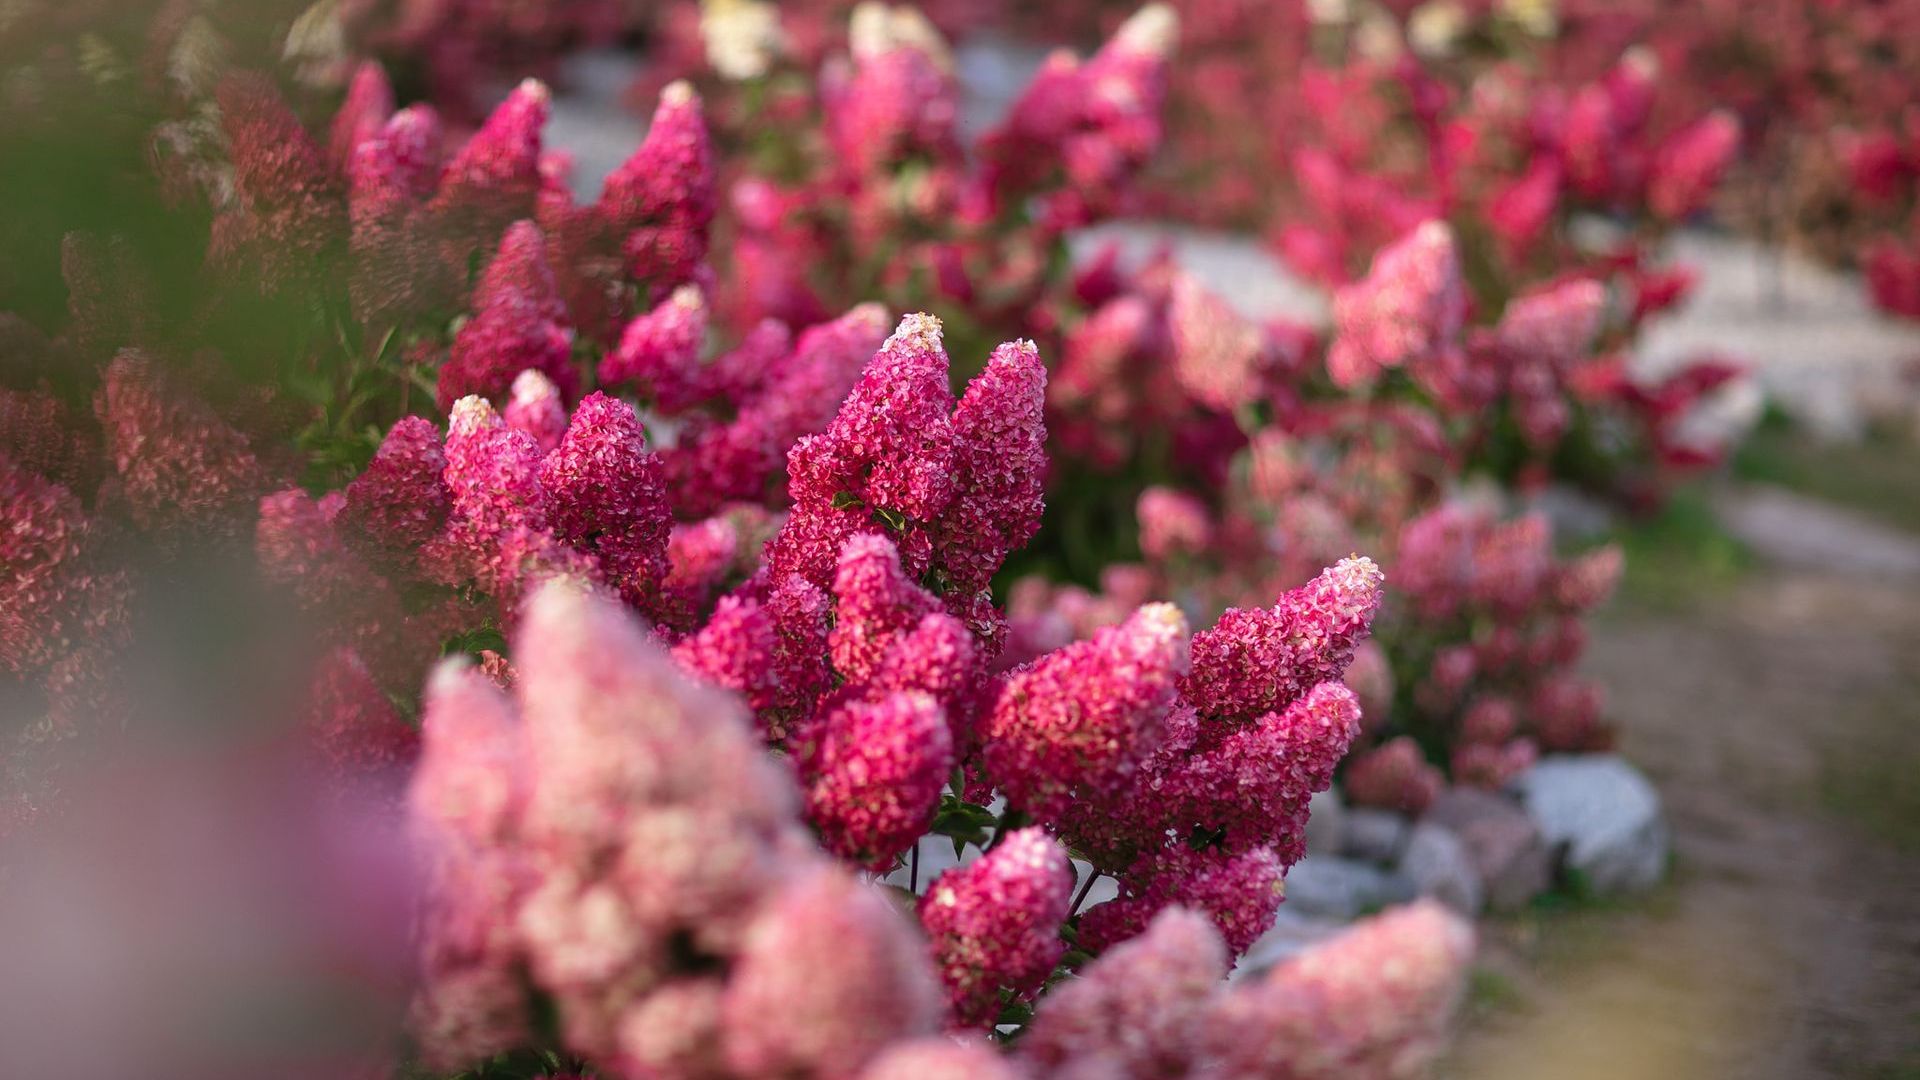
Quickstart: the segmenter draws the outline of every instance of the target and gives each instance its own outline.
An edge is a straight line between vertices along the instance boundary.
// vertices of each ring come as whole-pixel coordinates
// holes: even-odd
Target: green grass
[[[1527,1003],[1524,991],[1505,973],[1484,965],[1473,968],[1469,977],[1466,1008],[1476,1015],[1503,1014],[1523,1011]]]
[[[1627,556],[1620,596],[1630,605],[1664,611],[1684,609],[1734,586],[1754,563],[1752,553],[1723,527],[1713,510],[1706,491],[1696,485],[1679,490],[1656,516],[1627,522],[1612,536]]]
[[[1803,494],[1828,500],[1897,528],[1920,533],[1920,443],[1885,432],[1870,432],[1860,443],[1820,441],[1798,430],[1777,415],[1770,415],[1746,442],[1733,465],[1735,476],[1743,480],[1776,485]]]

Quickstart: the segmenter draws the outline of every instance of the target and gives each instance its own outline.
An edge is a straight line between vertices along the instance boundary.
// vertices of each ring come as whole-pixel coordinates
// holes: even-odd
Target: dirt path
[[[1659,895],[1621,908],[1530,916],[1491,925],[1475,1015],[1445,1075],[1463,1078],[1892,1078],[1920,1076],[1920,569],[1902,573],[1900,545],[1920,546],[1804,501],[1784,511],[1776,499],[1749,516],[1766,526],[1748,538],[1766,562],[1734,590],[1705,598],[1681,614],[1621,611],[1596,628],[1590,668],[1606,685],[1624,732],[1624,751],[1650,771],[1666,798],[1676,837],[1675,879]]]

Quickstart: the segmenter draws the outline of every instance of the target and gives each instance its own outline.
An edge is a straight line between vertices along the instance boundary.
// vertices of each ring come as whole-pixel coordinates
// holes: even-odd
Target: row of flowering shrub
[[[1346,269],[1409,219],[1436,213],[1499,233],[1509,248],[1531,246],[1552,214],[1569,209],[1671,224],[1702,207],[1704,176],[1737,152],[1738,164],[1715,212],[1770,241],[1790,243],[1866,270],[1876,303],[1896,315],[1914,313],[1915,260],[1909,183],[1920,4],[1827,4],[1798,0],[1687,5],[1581,0],[1398,3],[1355,0],[1275,7],[1243,0],[1180,0],[1183,60],[1170,85],[1170,152],[1155,165],[1148,202],[1180,218],[1271,230],[1288,258],[1309,275]],[[750,58],[730,71],[761,71],[777,44],[809,66],[825,56],[847,4],[783,5],[779,23],[760,4],[688,2],[653,23],[653,48],[669,67],[691,71],[702,61],[702,32],[714,57]],[[968,33],[1011,14],[1041,39],[1083,38],[1119,22],[1128,6],[1094,0],[1009,13],[978,3],[933,5],[942,28]],[[1621,81],[1658,83],[1658,100],[1642,88],[1620,101]],[[1264,178],[1277,172],[1297,179],[1279,199]],[[1345,188],[1328,188],[1334,165],[1347,174]],[[1475,182],[1476,171],[1505,185],[1497,190]]]
[[[851,15],[850,50],[814,73],[790,58],[720,86],[718,139],[692,85],[662,87],[646,138],[589,203],[572,194],[566,157],[545,144],[551,94],[529,79],[471,129],[429,103],[404,105],[380,63],[359,63],[331,116],[291,83],[221,65],[205,22],[160,22],[154,48],[210,63],[142,98],[149,180],[190,258],[137,231],[75,230],[60,245],[62,317],[6,317],[0,383],[0,656],[25,723],[0,757],[7,834],[59,818],[73,793],[63,745],[141,727],[141,614],[190,559],[238,559],[314,631],[301,676],[302,744],[332,799],[405,818],[420,882],[407,1060],[426,1070],[578,1066],[604,1076],[1400,1076],[1435,1054],[1471,954],[1471,931],[1435,906],[1394,912],[1231,990],[1221,978],[1274,920],[1314,796],[1344,775],[1357,800],[1416,809],[1444,779],[1499,788],[1539,752],[1606,746],[1598,692],[1574,676],[1588,614],[1618,577],[1618,553],[1557,554],[1545,522],[1461,494],[1470,476],[1525,490],[1559,478],[1642,501],[1722,449],[1692,439],[1688,412],[1732,372],[1716,361],[1646,384],[1623,365],[1636,328],[1682,290],[1625,246],[1599,257],[1573,247],[1564,209],[1543,210],[1531,240],[1461,224],[1542,170],[1593,200],[1650,198],[1678,216],[1708,194],[1728,132],[1716,118],[1648,141],[1622,121],[1622,144],[1520,139],[1496,103],[1461,107],[1492,149],[1375,235],[1375,203],[1327,217],[1339,284],[1329,329],[1245,320],[1170,260],[1068,259],[1071,233],[1140,203],[1139,178],[1159,146],[1175,19],[1160,5],[1137,13],[1091,58],[1052,57],[999,124],[966,146],[952,61],[934,25],[909,10],[864,4]],[[1359,157],[1299,168],[1323,198],[1396,190]],[[1654,88],[1628,63],[1595,90],[1622,117],[1646,109]],[[948,844],[962,865],[921,881],[922,848]],[[1593,155],[1648,167],[1586,176]]]

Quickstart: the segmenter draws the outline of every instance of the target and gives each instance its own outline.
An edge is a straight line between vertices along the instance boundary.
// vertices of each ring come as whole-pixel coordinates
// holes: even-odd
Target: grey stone
[[[1414,825],[1398,866],[1399,872],[1413,883],[1421,895],[1436,899],[1464,915],[1471,917],[1478,914],[1484,905],[1485,897],[1483,885],[1464,844],[1453,832],[1438,825],[1423,821]]]
[[[1296,914],[1346,922],[1368,912],[1413,899],[1418,894],[1413,883],[1403,876],[1362,862],[1335,856],[1308,855],[1287,873],[1285,909]]]
[[[1276,916],[1275,925],[1259,938],[1240,959],[1229,979],[1234,980],[1257,976],[1300,953],[1335,936],[1345,928],[1346,923],[1336,920],[1306,915],[1290,910],[1292,904],[1283,904]]]
[[[1449,830],[1461,841],[1483,885],[1488,906],[1499,911],[1515,911],[1551,885],[1552,853],[1533,821],[1514,799],[1472,788],[1454,787],[1442,793],[1428,809],[1421,820]]]
[[[1567,869],[1594,895],[1615,895],[1648,889],[1662,878],[1668,859],[1669,835],[1657,792],[1639,771],[1615,754],[1553,756],[1540,761],[1515,781],[1524,805],[1548,845],[1559,851]]]
[[[1397,861],[1404,850],[1413,823],[1404,815],[1390,810],[1362,807],[1349,810],[1346,817],[1342,855],[1383,864],[1391,864]]]
[[[1306,852],[1314,854],[1338,855],[1342,852],[1349,813],[1337,791],[1329,790],[1312,795],[1309,807],[1309,816],[1305,832]]]

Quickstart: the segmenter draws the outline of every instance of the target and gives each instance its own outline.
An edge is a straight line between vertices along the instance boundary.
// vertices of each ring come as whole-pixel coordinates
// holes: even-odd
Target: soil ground
[[[1516,1078],[1920,1078],[1920,538],[1822,500],[1770,488],[1727,493],[1719,512],[1748,554],[1746,569],[1731,578],[1704,572],[1692,588],[1669,566],[1658,578],[1666,595],[1651,599],[1639,588],[1595,627],[1589,669],[1607,688],[1627,755],[1647,769],[1662,791],[1673,825],[1675,864],[1671,881],[1653,896],[1616,906],[1569,904],[1487,923],[1465,1031],[1442,1075],[1477,1080]],[[1920,460],[1884,495],[1885,518],[1901,518],[1900,499],[1920,500]]]

